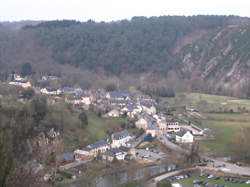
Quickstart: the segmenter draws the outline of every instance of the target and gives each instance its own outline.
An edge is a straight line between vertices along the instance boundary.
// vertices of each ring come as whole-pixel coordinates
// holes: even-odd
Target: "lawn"
[[[193,175],[192,177],[186,179],[182,179],[175,182],[178,183],[179,183],[184,187],[192,187],[194,186],[193,181],[194,180],[200,180],[208,182],[212,184],[216,184],[223,185],[229,187],[249,187],[249,184],[244,184],[234,183],[226,182],[225,183],[224,178],[219,179],[221,180],[209,179],[205,177],[201,177],[197,175]],[[203,186],[205,185],[200,185]]]
[[[202,127],[207,127],[213,129],[215,133],[215,140],[213,140],[199,141],[201,146],[207,148],[216,154],[214,155],[217,156],[229,156],[232,150],[230,145],[231,145],[233,137],[234,137],[235,133],[239,132],[243,130],[248,131],[250,132],[250,122],[237,122],[223,121],[207,120],[203,120],[202,123]]]
[[[107,131],[112,132],[114,132],[120,129],[121,125],[122,124],[127,122],[127,119],[123,118],[101,118],[97,116],[93,115],[89,115],[88,117],[89,123],[87,127],[88,134],[89,136],[89,140],[92,142],[98,141],[103,139],[107,139],[108,137]]]
[[[204,114],[208,120],[224,121],[228,121],[245,122],[249,122],[250,124],[250,114],[245,113],[245,114],[232,113],[232,114],[225,113],[221,114],[215,113],[208,113]]]
[[[214,95],[197,93],[177,93],[175,98],[162,98],[163,100],[167,102],[171,105],[176,105],[180,106],[181,105],[185,105],[188,107],[197,109],[202,112],[228,110],[232,109],[234,111],[238,111],[238,107],[244,107],[248,110],[250,110],[250,100],[244,100],[232,97]]]

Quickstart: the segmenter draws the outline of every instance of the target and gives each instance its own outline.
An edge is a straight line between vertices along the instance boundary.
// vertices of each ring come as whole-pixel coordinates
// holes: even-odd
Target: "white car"
[[[209,179],[213,178],[214,176],[213,175],[209,175],[208,178]]]
[[[246,184],[250,184],[250,180],[248,180],[247,179]]]

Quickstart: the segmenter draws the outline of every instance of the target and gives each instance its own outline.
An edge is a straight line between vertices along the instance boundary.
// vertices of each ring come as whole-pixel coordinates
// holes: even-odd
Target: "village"
[[[152,141],[154,138],[168,147],[170,146],[178,151],[179,145],[183,145],[186,147],[190,147],[195,140],[196,137],[202,137],[204,134],[202,129],[186,121],[183,121],[171,115],[166,115],[165,111],[169,110],[169,106],[165,103],[157,101],[148,95],[121,91],[112,91],[108,92],[103,89],[99,89],[95,90],[78,88],[67,87],[55,89],[47,87],[42,88],[36,87],[32,87],[31,83],[19,75],[15,75],[13,80],[9,82],[10,85],[19,86],[23,88],[33,88],[36,93],[46,95],[55,99],[64,98],[65,102],[71,104],[76,107],[88,110],[90,106],[102,111],[103,113],[103,117],[110,117],[114,118],[124,116],[131,119],[134,119],[136,128],[143,130],[144,133],[137,137],[136,137],[126,129],[122,131],[113,133],[109,139],[96,142],[84,147],[80,147],[71,153],[66,153],[59,156],[57,161],[59,166],[62,170],[76,166],[91,161],[97,157],[100,157],[105,160],[112,162],[114,159],[118,160],[133,159],[140,159],[149,162],[156,162],[168,156],[159,150],[146,148],[142,151],[136,147],[148,139]],[[53,76],[47,77],[43,77],[44,80],[57,78]]]
[[[203,129],[184,118],[182,112],[175,112],[168,103],[162,102],[150,96],[140,92],[123,91],[117,90],[107,91],[104,89],[88,89],[68,87],[58,88],[32,86],[30,82],[18,75],[15,75],[13,80],[7,84],[20,87],[25,89],[32,88],[36,94],[40,94],[46,96],[53,103],[58,100],[62,100],[77,109],[86,111],[91,110],[99,111],[101,118],[126,118],[132,120],[134,125],[141,133],[135,135],[126,128],[120,131],[114,132],[106,139],[103,139],[84,146],[80,146],[71,152],[59,154],[51,161],[57,171],[62,172],[69,171],[70,180],[74,180],[81,177],[84,171],[76,168],[81,168],[85,165],[100,160],[105,163],[128,162],[143,164],[158,164],[167,159],[172,159],[166,149],[174,151],[174,155],[178,158],[178,155],[186,155],[188,158],[193,152],[195,142],[199,140],[211,139],[212,136],[211,129],[205,128]],[[219,161],[209,157],[201,155],[197,167],[204,168],[214,171],[228,171],[235,166],[224,161]],[[198,118],[202,118],[201,114],[195,109],[183,107],[184,113]],[[237,168],[229,172],[245,175],[249,172],[243,168]],[[54,181],[54,173],[47,173],[44,177],[44,181]],[[37,172],[44,167],[39,163],[32,161],[32,166]],[[175,161],[168,166],[168,172],[178,169]],[[44,80],[56,80],[57,76],[50,76],[41,78]],[[61,135],[57,132],[52,129],[50,133],[53,138]],[[160,181],[170,174],[156,177],[154,181]],[[159,144],[165,148],[159,150]],[[64,179],[56,177],[59,181]],[[211,166],[208,161],[213,163]]]

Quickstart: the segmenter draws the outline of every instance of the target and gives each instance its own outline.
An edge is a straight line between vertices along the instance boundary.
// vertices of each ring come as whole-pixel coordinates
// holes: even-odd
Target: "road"
[[[157,186],[157,182],[161,181],[169,177],[178,175],[179,174],[183,172],[186,172],[196,170],[196,168],[187,168],[189,169],[184,169],[178,170],[171,172],[166,173],[151,179],[151,181],[145,186],[148,187],[155,187]]]
[[[230,163],[222,161],[217,160],[209,157],[203,156],[201,157],[211,161],[213,162],[209,162],[207,166],[205,167],[200,167],[200,169],[206,169],[210,170],[219,171],[223,172],[237,175],[241,175],[250,176],[250,168],[248,167],[244,167],[238,166],[235,164]]]
[[[189,151],[184,149],[168,140],[168,138],[164,135],[158,132],[157,133],[157,139],[167,147],[177,152],[179,152],[185,154],[189,154]]]
[[[147,135],[145,132],[143,135],[142,133],[142,135],[131,142],[131,148],[134,148],[138,146],[144,139]]]

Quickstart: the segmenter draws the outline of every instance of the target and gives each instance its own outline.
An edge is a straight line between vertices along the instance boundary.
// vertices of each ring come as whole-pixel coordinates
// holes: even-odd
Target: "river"
[[[131,181],[140,180],[145,178],[149,178],[176,169],[176,165],[172,164],[163,164],[165,165],[160,165],[148,166],[127,171],[123,171],[121,172],[95,177],[89,184],[85,184],[87,183],[83,181],[78,181],[74,183],[66,185],[68,186],[66,187],[114,187],[120,184],[124,184],[129,182]]]

